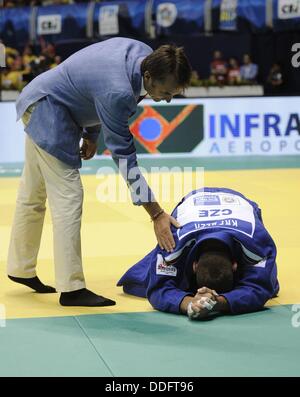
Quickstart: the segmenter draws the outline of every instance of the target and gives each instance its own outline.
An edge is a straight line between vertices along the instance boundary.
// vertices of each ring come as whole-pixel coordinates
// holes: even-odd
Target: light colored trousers
[[[67,292],[85,288],[85,283],[82,266],[81,245],[81,239],[80,235],[83,199],[83,189],[78,169],[73,169],[36,145],[26,133],[25,150],[25,162],[17,198],[15,214],[12,229],[8,257],[8,275],[25,278],[36,277],[37,258],[40,244],[46,208],[45,204],[47,196],[51,213],[53,228],[54,260],[55,268],[56,288],[58,292]],[[26,125],[28,121],[28,112],[23,119]]]

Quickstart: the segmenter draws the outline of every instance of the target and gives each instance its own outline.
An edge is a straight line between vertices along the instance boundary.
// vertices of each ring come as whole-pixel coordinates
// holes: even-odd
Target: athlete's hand
[[[216,299],[218,296],[217,292],[206,287],[203,287],[198,289],[196,294],[195,297],[196,299],[200,299],[202,297],[209,297],[211,299],[216,300]]]
[[[210,297],[206,296],[199,297],[197,294],[189,304],[187,310],[188,317],[193,320],[194,319],[202,319],[208,316],[208,315],[217,303],[216,301],[210,293]]]
[[[172,252],[175,247],[175,243],[171,230],[171,224],[178,228],[181,227],[180,225],[175,218],[166,213],[162,213],[158,218],[153,221],[154,223],[154,229],[157,239],[159,245],[161,249],[165,249],[168,252]]]
[[[86,160],[90,159],[94,156],[97,151],[97,143],[95,142],[93,142],[85,138],[84,137],[82,145],[80,149],[80,155],[82,159]]]

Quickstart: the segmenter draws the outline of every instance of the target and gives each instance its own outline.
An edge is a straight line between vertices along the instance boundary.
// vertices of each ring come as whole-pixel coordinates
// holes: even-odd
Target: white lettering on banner
[[[119,5],[105,5],[100,8],[99,15],[99,34],[103,36],[108,35],[117,35],[119,32],[119,23],[118,19],[119,11]]]
[[[57,14],[58,15],[44,15],[38,16],[37,21],[37,31],[38,35],[54,34],[58,34],[61,33],[62,29],[62,19],[61,15]]]
[[[252,237],[255,229],[255,220],[252,206],[243,198],[234,194],[219,192],[199,192],[191,195],[177,207],[177,220],[183,226],[177,232],[178,238],[181,239],[187,235],[198,230],[215,227],[220,228],[227,228],[232,229]]]
[[[156,15],[156,19],[157,25],[166,28],[172,26],[176,20],[177,16],[177,9],[175,4],[166,2],[167,3],[162,3],[158,5]]]
[[[286,121],[284,121],[280,115],[276,113],[267,113],[265,114],[218,114],[219,115],[211,114],[209,117],[209,137],[214,138],[218,137],[221,138],[232,137],[236,138],[241,137],[252,137],[259,130],[264,137],[275,136],[288,136],[296,132],[300,137],[300,113],[289,113]]]
[[[300,16],[300,0],[278,0],[278,18],[280,19],[284,19],[299,18]]]
[[[273,140],[269,141],[245,141],[241,140],[235,141],[211,141],[208,150],[208,154],[216,155],[224,155],[233,154],[237,155],[246,154],[271,154],[269,155],[278,154],[299,154],[300,150],[300,139],[296,140],[283,140],[277,141]]]
[[[243,155],[299,155],[300,125],[300,97],[286,98],[274,97],[266,101],[266,98],[244,98],[218,99],[207,99],[200,101],[203,105],[204,115],[204,138],[193,151],[193,154],[214,156]]]

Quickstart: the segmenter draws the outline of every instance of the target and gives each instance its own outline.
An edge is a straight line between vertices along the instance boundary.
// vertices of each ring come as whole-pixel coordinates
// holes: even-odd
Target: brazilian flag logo
[[[151,106],[138,106],[138,111],[129,119],[129,127],[131,132],[134,137],[137,153],[150,153],[154,154],[165,153],[187,153],[192,151],[203,139],[204,134],[203,119],[203,105],[198,105],[190,104],[187,105]],[[98,154],[109,154],[109,151],[105,148],[102,136],[100,133],[99,142]]]

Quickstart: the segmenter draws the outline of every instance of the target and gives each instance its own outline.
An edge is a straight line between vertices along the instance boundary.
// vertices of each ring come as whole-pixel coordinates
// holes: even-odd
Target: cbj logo
[[[291,50],[295,53],[292,58],[291,62],[293,67],[297,68],[300,67],[300,43],[294,43]]]
[[[61,33],[62,29],[62,22],[61,15],[43,15],[38,17],[38,33],[39,35],[48,34],[57,34]]]
[[[282,9],[282,13],[287,14],[297,14],[299,11],[299,7],[297,3],[292,3],[284,5],[283,4],[281,11]]]
[[[298,18],[300,15],[300,0],[278,0],[277,5],[278,3],[278,18],[281,19],[285,19]]]

